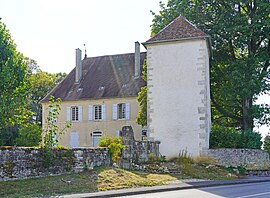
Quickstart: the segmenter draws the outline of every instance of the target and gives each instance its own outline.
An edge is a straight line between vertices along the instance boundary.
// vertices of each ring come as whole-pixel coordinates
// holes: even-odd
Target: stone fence
[[[158,141],[139,141],[134,139],[134,134],[133,130],[131,126],[126,126],[122,128],[122,140],[123,144],[125,147],[125,149],[123,149],[121,161],[121,167],[127,169],[137,169],[140,167],[137,167],[148,161],[150,155],[157,157],[159,156],[159,146],[160,142]]]
[[[225,149],[209,149],[208,152],[208,156],[214,159],[219,163],[224,166],[234,166],[232,167],[242,166],[246,168],[248,170],[269,170],[270,168],[270,161],[269,154],[265,151],[257,149],[227,149],[223,148]]]
[[[16,179],[21,178],[44,176],[48,175],[65,173],[70,172],[79,172],[85,169],[91,169],[97,166],[107,166],[111,163],[109,154],[108,153],[108,148],[78,148],[69,150],[59,149],[55,149],[51,151],[35,148],[21,148],[17,147],[11,148],[0,148],[0,180]]]

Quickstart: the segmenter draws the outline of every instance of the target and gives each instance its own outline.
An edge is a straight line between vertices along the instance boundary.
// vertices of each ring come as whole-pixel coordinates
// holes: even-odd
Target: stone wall
[[[128,169],[138,169],[135,167],[137,167],[144,163],[148,161],[150,153],[153,156],[159,156],[159,146],[160,142],[156,141],[139,141],[134,139],[134,134],[133,130],[131,126],[126,126],[122,128],[122,140],[123,144],[125,147],[122,152],[121,165],[123,168]]]
[[[213,158],[214,159],[219,163],[222,165],[227,166],[234,166],[232,167],[242,166],[246,168],[248,170],[269,170],[270,168],[270,161],[269,154],[265,151],[257,149],[209,149],[208,152],[208,156]]]
[[[70,172],[79,172],[85,169],[92,169],[93,167],[110,165],[110,158],[107,148],[78,148],[70,150],[64,150],[56,149],[51,152],[49,152],[43,149],[33,148],[15,148],[0,148],[0,180],[14,179],[31,177],[44,176],[48,175],[65,173]]]

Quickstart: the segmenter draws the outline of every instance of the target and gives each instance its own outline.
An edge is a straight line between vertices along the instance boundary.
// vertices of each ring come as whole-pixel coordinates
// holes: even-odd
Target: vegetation
[[[29,107],[33,114],[31,117],[31,122],[33,122],[41,126],[42,120],[42,107],[40,103],[41,100],[67,75],[64,73],[60,73],[52,74],[45,72],[41,70],[37,66],[33,68],[35,69],[28,69],[32,71],[31,72],[29,78],[30,83],[31,87],[29,91],[29,97],[30,103]],[[29,62],[28,66],[29,65],[28,67],[33,67],[33,65],[38,65],[37,64],[33,59],[31,65]]]
[[[20,125],[18,129],[18,136],[16,139],[16,146],[32,147],[36,147],[39,146],[40,142],[41,142],[42,130],[41,126],[40,126],[35,123],[25,123],[27,124]]]
[[[117,169],[108,168],[104,167],[90,171],[86,171],[78,174],[69,174],[58,176],[52,176],[48,177],[31,179],[12,181],[0,181],[0,197],[28,197],[45,196],[74,193],[93,192],[100,190],[108,190],[141,186],[145,186],[162,185],[171,180],[175,180],[175,178],[171,176],[167,175],[149,174],[139,174],[128,171]],[[23,191],[20,189],[24,189]]]
[[[123,148],[124,148],[122,141],[123,140],[119,137],[109,137],[105,134],[102,138],[101,136],[98,146],[101,147],[105,147],[109,148],[109,153],[112,157],[112,161],[114,162],[118,162],[120,160]]]
[[[136,122],[140,125],[144,127],[145,126],[147,126],[147,86],[143,86],[145,87],[142,87],[139,93],[138,92],[137,100],[139,104],[140,110],[139,108],[139,112],[136,118]],[[143,66],[142,77],[142,78],[146,83],[147,81],[147,64],[146,59]]]
[[[254,120],[258,120],[258,124],[265,124],[269,123],[269,106],[265,105],[258,105],[254,102],[260,94],[266,93],[270,90],[270,86],[269,82],[270,78],[269,74],[270,46],[269,34],[270,28],[270,15],[269,17],[270,8],[267,1],[243,0],[218,0],[214,1],[210,0],[203,1],[197,0],[169,0],[167,5],[160,3],[161,10],[158,14],[153,13],[154,17],[152,27],[152,34],[154,35],[181,14],[202,30],[212,37],[213,60],[211,60],[211,95],[213,122],[224,125],[229,127],[240,128],[245,131],[253,130],[254,124]]]
[[[270,133],[268,133],[264,139],[263,149],[269,153],[270,155]]]
[[[30,113],[26,108],[28,102],[27,97],[27,92],[29,87],[29,83],[27,77],[27,67],[26,62],[22,54],[17,51],[16,46],[9,32],[6,28],[5,24],[0,21],[0,79],[1,77],[0,87],[0,145],[13,145],[16,137],[13,133],[16,128],[15,124],[16,125],[24,122],[25,118],[26,120]]]
[[[23,146],[36,145],[36,143],[40,137],[40,130],[37,125],[41,126],[42,114],[40,100],[60,81],[65,77],[65,73],[50,74],[40,70],[36,62],[30,58],[24,57],[21,53],[17,51],[16,46],[9,32],[6,28],[5,24],[0,21],[0,79],[1,77],[0,89],[0,146],[12,146],[17,144]],[[34,132],[25,130],[30,128],[34,130]],[[22,139],[28,137],[28,142]]]
[[[257,149],[261,149],[262,144],[261,140],[261,136],[259,133],[253,132],[250,130],[242,131],[244,130],[237,130],[234,128],[215,125],[213,125],[212,128],[210,139],[210,148],[242,148]]]

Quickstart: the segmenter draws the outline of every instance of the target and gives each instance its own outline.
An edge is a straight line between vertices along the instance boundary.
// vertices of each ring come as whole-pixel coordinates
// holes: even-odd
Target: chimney
[[[140,71],[140,44],[137,40],[135,43],[135,77],[139,77],[141,72]]]
[[[82,75],[82,53],[80,49],[78,47],[76,50],[76,68],[75,79],[75,83],[79,83],[81,79]]]

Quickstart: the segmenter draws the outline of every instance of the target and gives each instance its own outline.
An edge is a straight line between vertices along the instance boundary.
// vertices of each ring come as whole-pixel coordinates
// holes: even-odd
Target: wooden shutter
[[[106,107],[104,103],[102,106],[102,120],[104,120],[105,122],[106,118]]]
[[[125,115],[126,113],[126,119],[129,120],[130,118],[130,103],[126,103],[125,106],[126,104],[126,110]]]
[[[116,120],[117,118],[117,104],[113,104],[112,112],[112,116],[113,120]]]
[[[89,105],[89,115],[88,113],[89,116],[89,120],[93,120],[93,105]]]
[[[78,106],[78,121],[82,121],[82,106]]]
[[[67,121],[70,121],[71,119],[71,107],[67,107],[66,112],[66,117]]]

